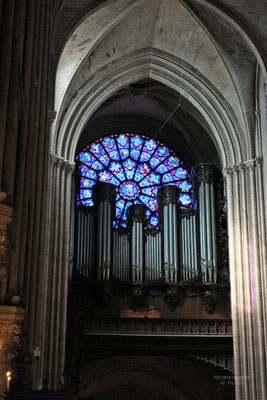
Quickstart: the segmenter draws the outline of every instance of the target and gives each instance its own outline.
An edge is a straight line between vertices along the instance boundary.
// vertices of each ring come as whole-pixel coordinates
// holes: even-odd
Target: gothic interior
[[[265,1],[227,0],[11,0],[0,2],[0,79],[1,83],[0,132],[0,398],[17,399],[166,400],[217,399],[257,400],[267,398],[266,283],[267,140],[266,119],[267,5]]]

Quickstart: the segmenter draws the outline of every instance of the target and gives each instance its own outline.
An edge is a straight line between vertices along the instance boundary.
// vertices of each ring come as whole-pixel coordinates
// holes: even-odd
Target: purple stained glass
[[[189,206],[192,202],[192,201],[191,197],[187,194],[181,194],[179,198],[179,202],[183,203],[182,204],[182,205],[187,206]]]
[[[90,207],[92,207],[94,204],[93,200],[89,199],[87,200],[82,200],[82,204],[85,206]]]
[[[91,166],[91,163],[94,158],[90,153],[86,152],[82,153],[80,153],[80,161],[88,165],[89,166]]]
[[[120,134],[117,138],[117,143],[119,147],[120,149],[120,147],[124,147],[129,146],[129,140],[128,136],[127,136],[123,134],[121,136]]]
[[[148,161],[151,157],[151,154],[146,152],[142,152],[141,156],[140,157],[140,162],[144,162]]]
[[[82,164],[80,166],[80,171],[82,176],[96,180],[97,180],[97,173],[93,170],[89,168]]]
[[[98,140],[90,145],[80,153],[77,159],[80,162],[79,169],[81,176],[79,194],[77,200],[77,205],[93,206],[92,193],[92,188],[97,180],[105,182],[111,183],[117,187],[116,206],[115,227],[127,227],[127,210],[130,204],[146,204],[146,217],[149,223],[148,227],[158,226],[158,209],[157,194],[158,188],[162,185],[172,184],[180,187],[182,192],[179,198],[182,207],[191,207],[192,203],[191,192],[192,186],[188,179],[188,173],[180,159],[171,151],[156,140],[141,135],[127,134],[116,134]]]
[[[191,190],[192,186],[192,184],[191,184],[187,181],[183,181],[183,182],[179,184],[179,188],[180,188],[182,192],[189,192]]]
[[[156,141],[152,139],[153,140],[146,140],[144,147],[144,150],[149,152],[151,154],[153,153],[157,146],[157,145]]]
[[[167,166],[163,163],[161,164],[157,167],[155,171],[162,174],[168,171],[168,170]]]
[[[84,188],[92,188],[95,184],[96,182],[85,178],[81,178],[80,182],[80,186]]]
[[[80,192],[80,198],[82,199],[91,198],[92,196],[92,190],[90,189],[81,189]]]
[[[140,190],[138,184],[132,181],[126,181],[120,185],[119,190],[120,195],[124,198],[129,200],[133,200],[137,198],[139,196]]]
[[[155,227],[156,226],[157,226],[159,221],[157,217],[153,216],[150,218],[150,224]]]

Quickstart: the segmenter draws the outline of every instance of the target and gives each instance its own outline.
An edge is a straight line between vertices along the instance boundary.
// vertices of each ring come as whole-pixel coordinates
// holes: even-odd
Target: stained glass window
[[[117,192],[116,197],[116,208],[115,219],[113,224],[116,229],[118,226],[127,227],[127,211],[130,206],[134,204],[143,204],[147,207],[146,212],[147,223],[148,227],[157,227],[159,220],[157,194],[158,188],[165,185],[177,185],[181,190],[179,200],[182,208],[187,208],[192,206],[192,198],[191,193],[192,185],[189,180],[188,172],[179,157],[173,152],[161,143],[156,140],[140,135],[127,133],[125,134],[115,134],[98,140],[87,147],[78,155],[77,160],[79,164],[79,170],[80,180],[79,191],[77,195],[77,205],[93,206],[92,189],[97,181],[112,183],[116,188]]]

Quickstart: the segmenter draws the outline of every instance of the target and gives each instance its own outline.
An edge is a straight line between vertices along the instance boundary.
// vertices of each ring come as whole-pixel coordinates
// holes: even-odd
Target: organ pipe
[[[214,166],[210,164],[202,164],[195,167],[197,185],[198,189],[200,233],[200,260],[203,283],[217,283],[217,257],[216,234],[215,202],[214,187],[215,173],[216,171]]]
[[[164,244],[163,251],[163,260],[165,279],[168,282],[178,283],[178,220],[177,216],[178,212],[178,200],[180,192],[179,188],[175,186],[170,185],[162,187],[158,191],[158,197],[163,226],[163,240]]]
[[[129,259],[129,242],[128,231],[129,230],[125,229],[115,230],[114,229],[113,238],[113,277],[122,280],[130,280]]]
[[[129,218],[131,229],[131,263],[132,281],[135,282],[139,282],[139,283],[143,282],[144,262],[144,228],[145,210],[145,206],[139,204],[136,205],[132,205],[129,209]]]
[[[112,232],[112,218],[114,211],[113,209],[114,205],[114,197],[115,189],[114,185],[107,183],[97,183],[94,187],[94,191],[93,193],[97,207],[97,213],[96,217],[97,223],[97,278],[103,280],[109,280],[111,276],[111,267],[112,261],[111,254]]]
[[[145,256],[146,280],[149,281],[156,281],[162,279],[161,262],[161,232],[154,228],[146,230]]]
[[[190,210],[191,211],[184,211],[181,215],[180,239],[181,245],[181,280],[183,281],[192,280],[198,276],[197,250],[196,223],[196,217],[195,212]]]

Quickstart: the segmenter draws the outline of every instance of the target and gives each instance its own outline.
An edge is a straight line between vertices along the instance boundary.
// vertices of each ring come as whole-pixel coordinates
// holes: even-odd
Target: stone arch
[[[93,79],[86,83],[75,99],[71,103],[63,118],[59,121],[58,130],[54,130],[54,138],[51,149],[52,153],[62,157],[70,162],[74,161],[75,150],[82,131],[90,117],[104,101],[122,87],[146,78],[151,78],[164,84],[181,93],[185,98],[191,102],[204,117],[209,128],[221,159],[221,163],[224,167],[246,159],[247,154],[250,154],[250,137],[241,142],[242,133],[239,123],[229,105],[215,88],[209,83],[205,77],[201,76],[196,71],[192,72],[184,62],[165,53],[154,49],[150,49],[144,52],[132,53],[121,61],[98,73]],[[103,72],[106,76],[103,82]]]

